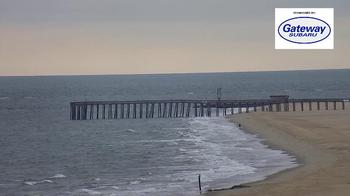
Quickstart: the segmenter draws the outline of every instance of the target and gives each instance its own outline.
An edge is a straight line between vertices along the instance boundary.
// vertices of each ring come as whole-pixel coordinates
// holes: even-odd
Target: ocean
[[[282,150],[272,149],[263,143],[263,139],[245,132],[223,117],[203,118],[101,120],[75,121],[69,120],[69,105],[70,101],[102,100],[181,99],[216,99],[216,88],[222,88],[222,99],[267,98],[271,95],[287,94],[293,98],[334,97],[348,97],[350,93],[350,70],[324,70],[322,71],[306,71],[184,74],[92,76],[48,76],[26,77],[0,77],[0,195],[140,195],[198,195],[198,174],[200,174],[203,189],[222,188],[262,179],[272,174],[298,165],[294,156]]]

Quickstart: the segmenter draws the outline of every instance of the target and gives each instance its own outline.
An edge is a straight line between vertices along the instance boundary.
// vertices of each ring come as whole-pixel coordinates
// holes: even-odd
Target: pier
[[[268,99],[254,99],[232,100],[222,100],[220,96],[217,100],[189,100],[185,99],[163,100],[148,100],[126,101],[95,101],[73,102],[70,103],[70,120],[77,120],[110,119],[126,119],[159,118],[179,118],[202,117],[222,116],[238,114],[244,112],[284,112],[322,110],[338,110],[336,109],[346,110],[345,103],[350,101],[348,98],[326,98],[304,99],[291,99],[286,95],[276,95],[271,97]]]

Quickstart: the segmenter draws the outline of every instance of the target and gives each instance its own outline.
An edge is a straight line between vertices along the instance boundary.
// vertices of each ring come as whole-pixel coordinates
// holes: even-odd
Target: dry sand
[[[273,148],[286,150],[291,154],[296,156],[301,166],[273,175],[262,181],[246,184],[250,187],[244,188],[207,193],[208,196],[246,196],[251,195],[258,196],[299,196],[303,195],[308,196],[350,196],[350,110],[342,111],[343,110],[331,111],[285,112],[262,112],[243,114],[237,115],[233,117],[233,121],[240,123],[243,129],[264,139],[267,144]]]

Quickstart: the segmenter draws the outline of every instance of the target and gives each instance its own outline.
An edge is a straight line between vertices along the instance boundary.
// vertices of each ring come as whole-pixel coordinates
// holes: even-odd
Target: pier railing
[[[126,101],[95,101],[73,102],[70,103],[70,120],[113,119],[126,119],[149,118],[174,118],[203,117],[220,116],[233,115],[237,113],[263,111],[277,112],[290,111],[320,110],[339,109],[345,110],[345,102],[349,102],[349,99],[345,98],[327,98],[305,99],[289,99],[289,97],[285,95],[281,95],[277,96],[270,96],[270,99],[252,99],[230,100],[193,100],[185,99],[163,100],[148,100]]]

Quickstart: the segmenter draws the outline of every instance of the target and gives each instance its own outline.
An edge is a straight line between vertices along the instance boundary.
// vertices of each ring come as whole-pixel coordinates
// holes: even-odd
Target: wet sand
[[[350,110],[327,111],[287,112],[260,112],[236,115],[232,119],[235,123],[240,123],[245,131],[255,134],[264,139],[269,146],[276,149],[282,149],[297,157],[300,166],[296,168],[284,171],[277,174],[273,175],[262,181],[245,184],[249,187],[230,190],[219,191],[207,193],[208,196],[249,196],[254,195],[265,196],[298,196],[302,195],[309,196],[346,196],[350,195]]]

